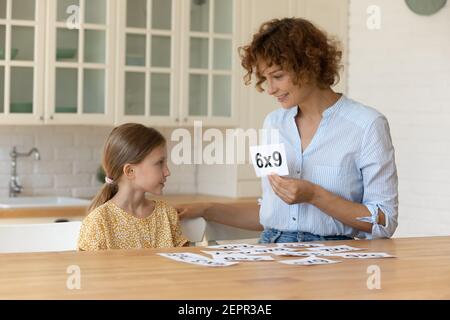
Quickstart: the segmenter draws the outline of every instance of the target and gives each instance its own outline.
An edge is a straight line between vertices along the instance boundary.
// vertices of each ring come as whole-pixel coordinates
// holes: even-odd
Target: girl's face
[[[154,149],[143,161],[136,165],[133,165],[134,169],[134,184],[145,191],[157,195],[161,195],[163,190],[166,179],[170,174],[169,169],[167,165],[167,149],[165,145],[163,145]]]
[[[307,98],[314,88],[308,84],[297,85],[293,83],[291,75],[289,72],[283,70],[280,66],[274,65],[268,67],[266,63],[262,62],[257,66],[265,80],[262,86],[269,95],[273,95],[281,105],[284,108],[290,108],[301,104]]]

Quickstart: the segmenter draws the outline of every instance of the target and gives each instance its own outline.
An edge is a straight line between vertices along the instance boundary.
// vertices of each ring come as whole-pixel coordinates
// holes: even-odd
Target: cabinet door
[[[149,125],[170,125],[176,123],[176,119],[179,118],[177,104],[179,75],[178,68],[179,48],[179,40],[176,35],[179,31],[179,14],[180,0],[124,0],[119,2],[118,17],[118,28],[117,33],[119,41],[117,49],[118,59],[117,75],[118,83],[117,123],[132,122],[137,122]]]
[[[42,123],[43,117],[44,50],[45,36],[45,1],[31,0],[0,0],[0,123],[9,124],[33,124]]]
[[[46,122],[62,124],[113,124],[114,120],[114,54],[114,22],[113,17],[116,1],[100,0],[49,0],[48,33],[48,77]]]
[[[183,30],[189,30],[183,34],[184,40],[184,53],[182,58],[183,72],[182,118],[184,122],[192,124],[194,120],[199,120],[208,125],[231,125],[235,123],[235,116],[236,94],[240,79],[235,76],[235,70],[239,69],[237,50],[236,22],[237,16],[237,1],[231,0],[190,0],[184,2],[184,13],[186,17]]]

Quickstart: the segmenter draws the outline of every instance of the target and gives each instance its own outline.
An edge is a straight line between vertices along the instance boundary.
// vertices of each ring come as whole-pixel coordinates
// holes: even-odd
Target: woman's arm
[[[237,203],[205,203],[183,204],[175,206],[175,208],[178,212],[180,219],[189,218],[202,217],[209,221],[215,222],[226,225],[249,230],[262,231],[263,227],[259,222],[259,205],[254,202],[241,202]]]
[[[269,179],[275,193],[284,201],[289,204],[302,203],[308,203],[315,206],[324,212],[340,221],[346,225],[362,231],[370,233],[372,230],[372,223],[358,221],[356,218],[371,217],[371,214],[365,205],[347,200],[317,185],[305,180],[286,178],[275,175],[270,175]],[[385,225],[385,220],[384,213],[379,210],[379,219],[378,224]]]
[[[326,190],[318,185],[314,185],[315,190],[314,195],[310,203],[318,208],[322,211],[342,222],[344,224],[364,232],[371,233],[373,225],[371,223],[359,221],[358,218],[366,217],[370,218],[371,214],[365,205],[358,203],[352,202]],[[378,209],[378,224],[384,226],[385,226],[385,216],[383,212]]]

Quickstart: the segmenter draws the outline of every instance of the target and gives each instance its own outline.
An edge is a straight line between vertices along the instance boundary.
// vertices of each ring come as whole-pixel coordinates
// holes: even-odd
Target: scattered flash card
[[[159,253],[159,255],[177,261],[182,262],[199,265],[205,266],[220,267],[230,266],[236,264],[236,262],[217,261],[197,254],[189,253]]]

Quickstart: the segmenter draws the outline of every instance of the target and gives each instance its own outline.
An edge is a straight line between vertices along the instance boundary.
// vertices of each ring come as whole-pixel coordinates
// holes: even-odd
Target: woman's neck
[[[335,104],[339,99],[341,95],[336,93],[330,88],[325,89],[315,88],[311,92],[299,105],[300,113],[299,111],[298,117],[314,120],[317,119],[321,119],[324,111],[328,108]]]

